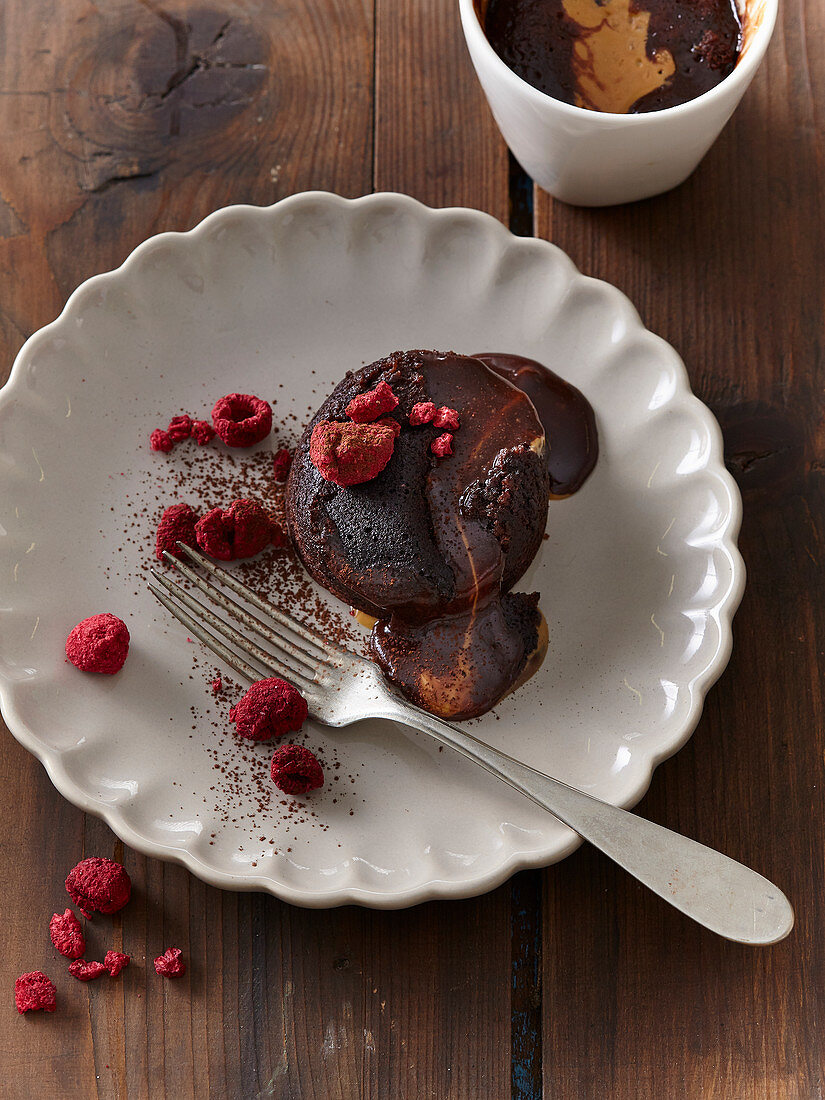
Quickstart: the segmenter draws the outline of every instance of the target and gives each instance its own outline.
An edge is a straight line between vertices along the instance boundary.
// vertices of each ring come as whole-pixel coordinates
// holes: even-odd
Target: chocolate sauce
[[[532,360],[494,353],[480,358],[420,351],[398,353],[346,377],[314,419],[343,419],[350,398],[386,380],[400,401],[394,415],[402,426],[392,458],[383,471],[369,482],[346,488],[323,481],[308,457],[309,426],[296,454],[287,494],[287,514],[295,545],[313,576],[337,595],[376,618],[370,643],[371,654],[388,677],[407,698],[435,714],[458,720],[486,712],[539,662],[529,663],[539,646],[538,596],[510,592],[533,559],[542,541],[550,495],[566,495],[581,486],[594,465],[598,441],[592,411],[580,392]],[[439,429],[408,425],[412,405],[426,399],[458,410],[461,426],[453,435],[453,455],[436,460],[429,448]]]
[[[505,606],[501,598],[506,558],[500,540],[479,511],[462,507],[463,494],[495,463],[500,452],[522,445],[540,452],[544,447],[543,428],[535,408],[523,391],[498,372],[481,371],[475,358],[447,356],[426,359],[426,387],[432,402],[459,410],[461,427],[453,436],[453,455],[432,465],[424,488],[435,542],[452,575],[454,587],[449,600],[433,600],[423,613],[420,600],[411,607],[398,608],[390,618],[380,618],[374,629],[370,648],[387,675],[418,704],[450,717],[471,717],[486,710],[511,687],[525,661],[525,611],[513,596]]]
[[[552,495],[557,498],[570,495],[580,488],[595,466],[598,453],[598,437],[593,409],[581,391],[535,360],[512,354],[486,352],[473,355],[491,369],[526,393],[535,407],[544,430],[547,443],[546,452]]]
[[[480,522],[467,516],[468,486],[494,464],[498,452],[519,440],[528,442],[540,427],[544,435],[544,457],[553,496],[567,496],[579,489],[596,464],[598,441],[594,412],[581,392],[535,360],[504,353],[484,353],[449,362],[449,372],[440,375],[428,369],[428,385],[433,401],[461,409],[462,427],[455,437],[456,456],[436,466],[426,487],[437,540],[457,580],[456,597],[446,605],[432,608],[427,619],[396,614],[375,624],[370,649],[387,676],[418,704],[447,717],[467,718],[486,711],[511,688],[526,663],[525,638],[537,598],[509,594],[502,582],[505,558],[500,540]],[[479,359],[509,386],[499,394],[472,364]],[[526,414],[515,394],[527,396],[537,422]]]
[[[734,0],[639,0],[638,6],[631,0],[489,0],[482,20],[488,40],[505,63],[524,80],[553,98],[589,109],[618,113],[650,112],[684,103],[710,90],[733,71],[741,48],[742,28]]]

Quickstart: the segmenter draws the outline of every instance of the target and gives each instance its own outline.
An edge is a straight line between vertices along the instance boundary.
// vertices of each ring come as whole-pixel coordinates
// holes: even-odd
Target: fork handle
[[[436,741],[453,748],[554,815],[666,901],[698,923],[728,939],[751,945],[766,945],[780,941],[790,932],[794,922],[793,909],[784,894],[763,876],[715,850],[629,812],[602,801],[542,773],[476,739],[462,729],[442,721],[410,705],[399,701],[404,722],[432,736]]]

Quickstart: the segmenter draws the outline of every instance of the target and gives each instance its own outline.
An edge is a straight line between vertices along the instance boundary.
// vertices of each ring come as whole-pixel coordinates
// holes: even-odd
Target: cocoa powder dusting
[[[195,792],[221,829],[260,833],[257,842],[268,845],[274,854],[290,852],[298,837],[291,827],[308,826],[326,832],[331,828],[323,813],[323,802],[351,804],[350,815],[361,798],[356,797],[358,772],[346,773],[323,727],[290,736],[290,740],[310,748],[322,765],[327,779],[325,790],[310,799],[292,798],[279,791],[270,780],[270,762],[276,743],[255,743],[236,736],[228,713],[248,685],[235,681],[198,642],[180,649],[191,664],[190,678],[203,683],[203,705],[190,707],[192,722],[188,736],[202,745],[214,768],[215,782],[208,790]],[[273,452],[283,446],[292,449],[304,425],[291,413],[289,426],[276,423],[263,451],[238,453],[229,451],[215,439],[204,447],[183,440],[170,455],[158,455],[151,481],[135,493],[123,493],[119,510],[123,518],[122,547],[133,546],[144,567],[143,573],[128,574],[137,597],[154,562],[156,529],[165,509],[178,502],[189,503],[200,515],[217,506],[225,507],[239,497],[257,500],[284,531],[284,484],[274,480]],[[305,572],[291,545],[266,548],[254,558],[228,563],[228,568],[254,591],[351,651],[367,655],[368,634],[330,606]],[[105,580],[124,576],[114,564],[103,568]],[[171,622],[160,607],[155,620],[165,629]],[[214,845],[221,834],[211,831],[207,844]],[[220,678],[220,694],[213,694],[213,683]],[[170,776],[173,786],[185,786]],[[148,448],[148,440],[136,445]],[[121,553],[115,561],[127,560]]]

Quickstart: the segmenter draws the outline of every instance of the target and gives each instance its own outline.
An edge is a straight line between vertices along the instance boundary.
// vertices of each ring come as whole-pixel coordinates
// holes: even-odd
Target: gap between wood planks
[[[511,1100],[542,1100],[543,1085],[542,1058],[542,870],[521,872],[512,881],[511,894]],[[534,236],[533,182],[509,152],[509,229],[518,236]]]

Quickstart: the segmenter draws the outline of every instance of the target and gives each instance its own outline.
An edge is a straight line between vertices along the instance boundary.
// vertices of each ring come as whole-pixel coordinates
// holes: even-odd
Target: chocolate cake
[[[547,461],[545,431],[534,402],[500,370],[486,366],[479,358],[431,351],[398,352],[347,375],[319,409],[296,450],[286,493],[286,516],[294,545],[311,575],[333,594],[375,619],[370,645],[372,655],[390,680],[411,701],[440,716],[463,720],[487,711],[520,680],[538,648],[541,621],[537,596],[510,592],[532,561],[543,538],[553,477]],[[343,486],[324,478],[309,456],[315,425],[346,422],[349,402],[385,382],[399,402],[390,416],[400,426],[391,457],[380,473],[363,483]],[[414,405],[425,402],[457,410],[461,422],[452,439],[453,453],[438,458],[430,448],[440,431],[433,423],[414,426],[408,421]]]

